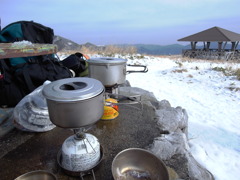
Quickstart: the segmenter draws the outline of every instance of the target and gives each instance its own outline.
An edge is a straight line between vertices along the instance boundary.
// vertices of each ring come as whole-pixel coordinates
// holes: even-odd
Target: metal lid
[[[50,100],[61,101],[76,101],[89,99],[98,95],[104,91],[104,87],[101,82],[97,80],[92,78],[87,78],[80,77],[76,78],[68,78],[54,81],[49,84],[45,85],[42,92],[45,98]]]
[[[108,57],[102,57],[98,58],[92,58],[86,61],[89,62],[91,65],[91,63],[95,64],[99,64],[103,63],[108,64],[120,64],[125,63],[128,61],[125,59],[118,58]]]

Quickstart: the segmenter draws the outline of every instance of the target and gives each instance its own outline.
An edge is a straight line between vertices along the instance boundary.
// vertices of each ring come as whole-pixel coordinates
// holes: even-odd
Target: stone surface
[[[6,180],[13,179],[27,172],[40,169],[43,170],[47,170],[54,173],[59,180],[64,180],[79,179],[79,177],[72,177],[63,172],[63,171],[58,165],[57,160],[57,156],[62,144],[66,138],[73,134],[72,130],[55,127],[53,130],[47,132],[39,133],[23,132],[17,129],[15,129],[0,139],[0,154],[4,154],[0,159],[0,168],[1,180]],[[144,103],[142,109],[134,105],[119,105],[119,111],[120,115],[116,119],[108,121],[98,121],[88,132],[97,137],[103,148],[103,160],[98,168],[95,172],[96,179],[112,180],[113,178],[111,172],[111,165],[114,157],[121,151],[125,149],[134,147],[143,148],[153,143],[154,138],[159,135],[159,130],[156,125],[156,121],[154,119],[154,109],[151,104]],[[83,178],[86,179],[92,179],[91,175]]]
[[[160,129],[164,131],[165,132],[169,132],[167,133],[178,131],[176,130],[181,130],[187,136],[188,118],[188,116],[186,110],[181,108],[182,107],[175,107],[177,108],[170,107],[167,103],[167,106],[163,107],[163,103],[161,101],[160,103],[160,108],[156,110],[157,117],[158,121],[157,123]],[[164,102],[165,104],[165,101]]]
[[[170,167],[176,171],[180,178],[187,180],[213,180],[214,178],[212,174],[198,163],[191,154],[189,150],[188,137],[188,118],[187,111],[181,107],[171,107],[171,105],[167,100],[157,101],[152,93],[138,88],[130,88],[126,87],[120,89],[120,93],[124,94],[129,96],[135,94],[141,94],[143,103],[152,105],[155,109],[155,116],[156,123],[160,131],[159,136],[155,138],[153,143],[146,148],[158,157],[164,161],[166,165]]]
[[[6,134],[11,131],[14,127],[13,128],[13,123],[11,117],[12,111],[13,113],[13,108],[0,108],[0,137]]]
[[[103,160],[95,170],[96,179],[113,180],[111,172],[111,164],[115,156],[121,151],[125,149],[134,147],[147,149],[157,156],[167,165],[171,179],[198,180],[210,180],[214,179],[209,171],[202,167],[192,156],[189,152],[187,133],[187,113],[183,108],[179,107],[173,108],[167,100],[157,101],[153,94],[147,91],[138,88],[128,87],[121,87],[119,93],[126,95],[133,95],[140,94],[142,98],[142,106],[136,105],[119,105],[119,115],[116,119],[108,121],[100,120],[87,132],[97,137],[103,149]],[[1,179],[6,180],[13,179],[27,172],[40,169],[49,171],[55,174],[59,180],[66,180],[79,179],[79,177],[72,177],[65,173],[57,163],[57,156],[62,144],[66,138],[73,134],[73,130],[59,128],[57,127],[52,130],[47,132],[41,133],[23,132],[17,129],[11,131],[0,139],[0,169]],[[92,179],[92,176],[84,176],[84,180]],[[165,122],[170,121],[171,123]]]

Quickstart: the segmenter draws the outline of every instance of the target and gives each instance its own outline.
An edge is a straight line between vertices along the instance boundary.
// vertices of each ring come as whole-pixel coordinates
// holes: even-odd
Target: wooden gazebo
[[[203,31],[183,38],[178,40],[179,41],[189,41],[191,44],[191,49],[183,50],[182,55],[185,57],[204,59],[220,59],[229,60],[240,59],[240,50],[238,49],[237,49],[240,39],[240,34],[231,31],[218,27],[213,27],[211,28]],[[218,43],[217,47],[214,48],[210,48],[212,42]],[[203,47],[202,45],[200,49],[196,46],[198,42],[203,42]],[[231,44],[230,48],[226,48],[228,43],[232,43]]]

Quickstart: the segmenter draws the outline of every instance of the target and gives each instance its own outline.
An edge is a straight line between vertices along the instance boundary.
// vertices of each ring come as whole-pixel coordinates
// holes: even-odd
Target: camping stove
[[[62,154],[62,161],[60,162],[63,168],[69,171],[78,171],[80,172],[89,170],[97,164],[100,159],[100,144],[97,138],[94,136],[88,133],[86,133],[80,129],[74,129],[75,134],[67,138],[64,142],[62,146],[61,152]]]
[[[46,98],[51,122],[57,126],[63,128],[67,128],[73,130],[74,134],[66,139],[63,143],[61,148],[57,156],[58,163],[65,173],[69,175],[80,176],[83,180],[83,176],[90,173],[95,177],[93,169],[101,162],[103,156],[102,149],[98,140],[96,137],[85,132],[102,117],[104,109],[104,94],[105,90],[104,87],[100,81],[90,78],[68,78],[55,81],[45,86],[43,90],[43,94]]]
[[[90,174],[93,176],[94,180],[95,180],[95,174],[94,172],[98,167],[103,158],[103,151],[97,138],[91,134],[87,133],[86,133],[84,128],[80,128],[78,129],[74,129],[74,135],[71,136],[66,139],[62,145],[61,150],[58,152],[57,159],[58,164],[63,170],[67,175],[80,177],[83,180],[83,176]]]

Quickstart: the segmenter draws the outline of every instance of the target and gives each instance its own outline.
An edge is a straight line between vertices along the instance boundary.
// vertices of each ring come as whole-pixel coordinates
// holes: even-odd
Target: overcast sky
[[[156,44],[163,45],[179,43],[177,40],[184,37],[207,29],[216,26],[238,33],[240,33],[240,0],[0,0],[0,15],[2,28],[13,22],[21,20],[32,20],[54,29],[54,33],[74,41],[80,44],[90,42],[97,45],[116,44],[134,44],[138,43],[147,44]]]

